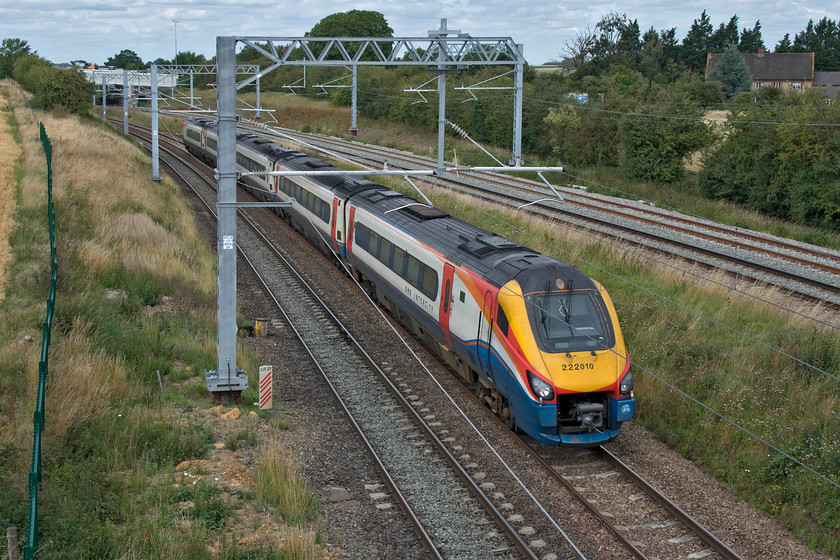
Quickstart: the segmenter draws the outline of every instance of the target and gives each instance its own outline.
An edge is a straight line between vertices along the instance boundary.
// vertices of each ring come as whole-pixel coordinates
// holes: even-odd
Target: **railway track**
[[[710,269],[726,268],[738,279],[774,286],[809,301],[822,303],[836,310],[840,309],[840,252],[720,224],[655,207],[646,203],[582,192],[576,188],[558,187],[564,199],[562,205],[546,186],[536,181],[492,173],[461,173],[428,181],[488,202],[515,208],[548,219],[572,224],[620,242],[622,246],[634,245],[659,254],[668,260],[667,266],[673,266],[674,258]],[[344,156],[362,165],[379,168],[385,161],[390,168],[416,169],[435,169],[436,161],[401,151],[284,129],[279,133],[261,126],[252,126],[249,130],[276,137],[293,138]]]
[[[350,355],[338,355],[335,349],[353,346],[352,327],[334,323],[341,312],[314,311],[321,304],[309,303],[294,313],[283,311],[291,326],[314,316],[321,319],[310,326],[295,329],[307,341],[315,340],[307,354],[324,371],[347,415],[352,417],[375,401],[378,413],[361,436],[371,448],[386,449],[379,463],[389,471],[387,456],[408,456],[410,464],[430,465],[436,462],[428,460],[429,446],[435,445],[449,466],[439,472],[412,473],[406,480],[428,480],[445,491],[434,494],[433,506],[412,505],[409,497],[401,507],[408,512],[433,507],[438,511],[444,497],[461,496],[452,507],[464,504],[465,486],[484,504],[483,508],[466,508],[489,513],[513,544],[500,545],[496,532],[464,535],[461,527],[487,527],[488,519],[445,521],[444,526],[460,528],[452,545],[436,530],[417,529],[418,534],[429,533],[428,549],[447,551],[445,557],[470,558],[454,544],[468,542],[473,550],[478,543],[489,543],[491,558],[503,558],[512,545],[522,557],[554,558],[682,558],[739,558],[736,554],[686,517],[676,518],[666,512],[680,509],[677,505],[665,506],[665,513],[649,508],[645,501],[654,499],[643,483],[626,481],[617,485],[613,476],[593,471],[583,475],[588,481],[587,495],[608,496],[616,494],[610,490],[620,485],[627,497],[608,505],[601,497],[596,505],[572,484],[560,469],[548,469],[538,455],[546,453],[528,449],[516,438],[460,384],[453,385],[454,377],[428,382],[407,374],[392,364],[381,365],[366,351]],[[473,412],[471,417],[484,416],[489,440],[507,439],[506,450],[488,452],[466,426],[455,427],[459,414],[445,406],[448,399]],[[311,297],[298,289],[275,298],[279,301],[303,301]],[[283,267],[276,252],[263,267],[271,277]],[[551,450],[559,454],[549,462],[578,461],[579,454],[565,450]],[[299,284],[291,272],[266,283],[274,286]],[[657,528],[670,537],[644,539],[637,533]],[[389,388],[391,401],[378,392],[372,396],[369,387]],[[391,449],[393,441],[408,440],[407,448]],[[398,498],[403,493],[396,479],[390,492]],[[554,471],[552,487],[546,490],[546,475]],[[536,494],[555,498],[528,502]],[[451,393],[443,398],[438,392],[448,385]],[[265,245],[265,239],[249,241],[256,246]],[[344,378],[350,371],[363,377]],[[542,463],[539,473],[535,476],[533,466]],[[421,494],[428,494],[429,485],[423,485]],[[172,148],[182,151],[175,139]],[[498,467],[499,460],[507,466],[507,470]]]
[[[379,469],[393,499],[415,527],[415,531],[432,558],[522,558],[537,559],[523,539],[494,507],[457,460],[434,435],[426,422],[403,395],[386,373],[393,368],[376,362],[266,236],[261,233],[258,226],[240,212],[238,233],[240,254],[270,296],[283,320],[294,332],[310,360],[321,375]],[[196,190],[208,211],[214,213],[215,191],[207,180],[204,187]],[[443,461],[430,460],[428,445],[434,445],[443,457]],[[495,522],[502,531],[486,533],[486,527]],[[435,480],[435,485],[416,485],[417,480]],[[456,533],[451,530],[452,526],[463,528]],[[470,494],[477,500],[464,500]]]

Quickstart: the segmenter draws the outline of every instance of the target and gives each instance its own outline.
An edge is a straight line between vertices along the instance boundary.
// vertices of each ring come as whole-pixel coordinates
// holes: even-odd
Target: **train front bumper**
[[[631,419],[635,411],[635,400],[632,396],[628,398],[609,398],[609,427],[603,430],[581,433],[558,433],[557,428],[556,413],[557,409],[555,405],[545,405],[536,407],[536,418],[539,424],[538,429],[529,432],[533,434],[539,434],[534,438],[542,443],[553,446],[572,447],[591,447],[607,443],[619,435],[622,423]]]

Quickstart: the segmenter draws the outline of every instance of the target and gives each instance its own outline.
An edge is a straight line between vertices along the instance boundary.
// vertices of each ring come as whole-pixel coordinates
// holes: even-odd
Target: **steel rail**
[[[319,372],[329,387],[334,397],[355,430],[365,448],[373,460],[385,483],[395,497],[400,508],[407,517],[412,525],[414,530],[427,552],[436,560],[443,560],[432,539],[425,529],[391,475],[349,409],[341,398],[333,384],[283,307],[276,298],[245,252],[237,246],[238,253],[245,261],[263,288],[266,294],[274,303],[286,322],[290,327],[306,353],[310,361]],[[178,177],[180,183],[192,190],[204,206],[213,217],[217,218],[215,210],[211,204],[207,202],[182,174],[175,169],[168,161],[164,160],[164,165]],[[208,178],[188,162],[182,160],[181,162],[210,184]],[[241,215],[261,237],[265,239],[256,227],[240,211]],[[168,150],[164,149],[170,156],[179,157]]]
[[[658,503],[700,538],[725,560],[741,560],[741,557],[711,533],[702,525],[664,495],[617,457],[601,445],[598,449],[610,464],[631,480]]]
[[[244,213],[239,211],[240,216],[252,229],[290,269],[323,309],[338,326],[369,364],[377,372],[403,408],[413,419],[418,427],[424,432],[427,438],[439,451],[453,470],[500,528],[504,531],[516,549],[528,560],[539,560],[525,541],[497,509],[459,462],[432,430],[368,353],[324,302]],[[426,549],[436,558],[442,558],[406,499],[403,495],[353,416],[281,305],[272,294],[270,289],[242,250],[237,248],[256,276],[266,292],[280,311],[305,349],[310,360],[325,380],[368,451],[371,455],[389,487],[398,498],[401,508],[410,519]],[[214,209],[193,189],[208,211],[215,217]],[[165,163],[185,184],[192,188],[188,181],[166,162]],[[209,182],[206,176],[194,168],[189,162],[181,161],[195,172]],[[179,159],[177,155],[168,150],[164,149],[170,155]]]
[[[669,246],[674,246],[685,251],[699,254],[707,258],[731,263],[743,267],[779,277],[785,280],[801,283],[835,295],[840,296],[840,286],[813,279],[724,253],[635,228],[592,216],[588,216],[546,204],[543,199],[532,203],[521,211],[543,218],[559,219],[563,216],[596,225],[598,234],[677,257],[681,260],[709,267],[704,261],[684,255],[677,255],[641,242],[628,239],[625,234],[630,234]],[[755,252],[763,252],[780,259],[787,260],[840,275],[840,268],[818,262],[716,237],[711,235],[661,223],[653,219],[636,216],[632,216],[592,204],[576,203],[591,209],[674,230],[724,244]],[[509,194],[505,194],[489,189],[463,183],[455,179],[436,177],[435,183],[451,183],[457,185],[457,190],[465,191],[472,196],[488,202],[499,204],[501,199],[518,208],[524,200]],[[800,292],[793,286],[780,286],[806,300],[823,303],[833,308],[840,309],[840,305],[828,302],[821,298]],[[763,280],[751,278],[742,274],[737,275],[761,285],[781,287]],[[399,163],[389,160],[389,166],[393,168],[400,167]],[[825,253],[813,252],[817,257],[825,257]],[[796,248],[799,252],[806,253],[804,248]],[[773,240],[761,240],[769,245]],[[603,229],[615,230],[614,234]]]
[[[745,230],[733,229],[679,216],[674,216],[647,210],[658,218],[648,218],[635,214],[609,209],[605,204],[638,212],[646,211],[619,201],[610,201],[597,204],[580,200],[584,196],[578,193],[563,193],[570,197],[566,202],[570,205],[577,205],[585,208],[668,229],[692,236],[754,252],[760,252],[773,257],[797,263],[840,275],[840,267],[737,241],[723,238],[707,233],[659,221],[663,219],[689,224],[730,235],[738,235],[756,242],[822,258],[837,258],[836,255],[787,243],[783,240],[767,239]],[[812,285],[840,295],[840,287],[807,278],[708,249],[699,248],[690,243],[676,241],[670,238],[640,231],[635,228],[557,208],[538,201],[529,203],[547,213],[554,212],[625,232],[631,233],[700,253],[710,257],[724,260]],[[497,174],[482,172],[465,174],[492,183],[541,195],[550,195],[547,191],[535,190],[542,184],[515,177],[501,179]],[[475,190],[483,194],[478,197],[493,202],[498,202],[484,195],[489,194],[516,202],[515,206],[528,201],[484,188],[466,184],[455,179],[437,177],[437,182],[457,184],[461,189]],[[353,150],[367,152],[380,157],[386,157],[375,147],[353,142]],[[405,155],[399,157],[422,166],[433,167],[431,163],[421,156]],[[342,145],[332,139],[316,137],[320,141]],[[389,167],[400,168],[399,163],[389,158]],[[267,132],[263,129],[256,127],[254,131]],[[515,182],[523,186],[511,185]],[[617,234],[616,238],[625,239]]]

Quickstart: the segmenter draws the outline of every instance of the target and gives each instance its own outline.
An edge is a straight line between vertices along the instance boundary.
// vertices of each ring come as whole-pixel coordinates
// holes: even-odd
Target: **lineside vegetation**
[[[53,144],[54,199],[57,218],[58,285],[47,386],[43,481],[39,490],[40,558],[304,559],[321,557],[317,499],[308,492],[287,452],[262,448],[260,437],[282,440],[278,430],[286,427],[282,410],[250,417],[251,406],[240,406],[246,416],[235,423],[222,423],[205,389],[201,372],[215,368],[215,260],[195,227],[192,211],[170,179],[157,184],[148,180],[149,162],[135,144],[91,120],[33,110],[30,96],[6,79],[0,85],[0,144],[19,148],[8,152],[12,163],[0,165],[2,207],[11,209],[10,258],[4,261],[5,298],[0,304],[0,516],[3,526],[16,525],[25,536],[29,507],[27,480],[32,452],[32,413],[50,264],[46,214],[46,166],[38,138],[38,122],[43,121]],[[290,491],[296,500],[263,499],[258,512],[254,506],[259,489],[244,471],[240,487],[213,482],[213,469],[235,467],[229,456],[235,449],[276,466],[261,477],[281,496]],[[260,518],[267,511],[265,538],[239,543],[239,536]],[[242,367],[255,373],[259,366],[252,353],[241,347]],[[243,402],[257,401],[255,389],[243,394]],[[158,371],[165,389],[161,394]]]
[[[836,556],[840,553],[840,490],[739,429],[744,428],[840,485],[840,380],[840,335],[837,330],[799,316],[826,317],[819,305],[799,304],[783,293],[762,287],[737,285],[723,273],[702,282],[703,271],[677,271],[624,248],[570,228],[533,219],[523,219],[515,213],[428,187],[425,191],[435,205],[467,221],[575,265],[606,286],[616,305],[637,375],[638,418],[634,419],[731,489],[736,494],[776,518],[808,545]],[[837,246],[837,236],[824,236],[815,230],[775,220],[729,205],[718,206],[705,199],[674,192],[675,199],[694,206],[695,211],[738,224],[794,237],[829,240],[826,244]],[[340,135],[346,132],[348,114],[328,105],[299,97],[269,97],[264,106],[277,109],[277,118],[304,121],[315,131]],[[362,135],[388,145],[420,151],[435,144],[435,138],[376,120],[361,123]],[[623,178],[622,190],[645,192],[651,185],[633,183]],[[389,186],[410,195],[414,191],[397,183]],[[707,408],[671,389],[669,384],[704,404]],[[462,145],[453,140],[446,147],[456,146],[460,157]],[[813,368],[786,357],[792,355]]]

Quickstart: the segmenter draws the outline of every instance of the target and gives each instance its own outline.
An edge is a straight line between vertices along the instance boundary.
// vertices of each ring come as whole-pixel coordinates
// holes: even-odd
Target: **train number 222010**
[[[594,369],[594,363],[575,363],[571,364],[562,364],[562,371],[573,371],[586,370],[590,370]]]

